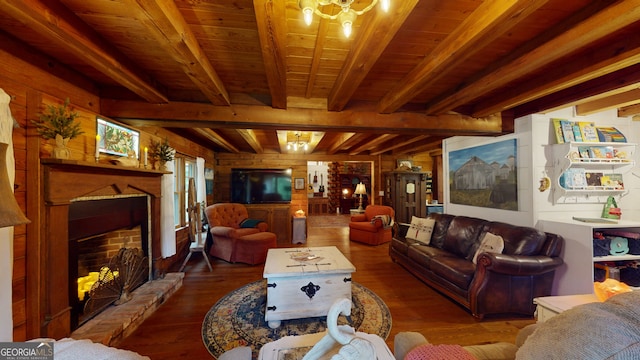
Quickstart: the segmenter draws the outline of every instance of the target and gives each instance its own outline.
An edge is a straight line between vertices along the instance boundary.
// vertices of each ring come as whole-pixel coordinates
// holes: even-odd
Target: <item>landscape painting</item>
[[[518,207],[517,190],[517,174],[516,153],[517,149],[516,138],[493,143],[449,152],[449,173],[450,203],[517,211]]]

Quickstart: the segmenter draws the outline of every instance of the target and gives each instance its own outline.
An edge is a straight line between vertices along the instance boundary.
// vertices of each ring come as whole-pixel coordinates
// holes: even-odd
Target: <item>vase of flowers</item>
[[[80,124],[74,120],[79,116],[77,112],[73,112],[69,106],[70,102],[69,98],[66,98],[63,104],[57,106],[47,105],[47,110],[39,115],[39,121],[32,121],[38,133],[46,140],[53,139],[54,145],[52,157],[59,159],[69,159],[70,152],[67,146],[68,142],[79,135],[84,133],[81,128]]]
[[[173,161],[175,154],[175,150],[169,144],[167,139],[165,138],[163,142],[151,140],[149,150],[151,156],[154,161],[154,169],[159,170],[166,171],[166,162]]]

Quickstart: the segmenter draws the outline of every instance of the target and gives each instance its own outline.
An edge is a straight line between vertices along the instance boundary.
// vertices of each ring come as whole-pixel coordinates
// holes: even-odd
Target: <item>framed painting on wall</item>
[[[305,189],[305,185],[304,178],[295,178],[295,182],[294,187],[295,185],[295,190],[301,190]]]
[[[457,204],[518,211],[517,184],[517,173],[516,156],[517,146],[516,139],[511,139],[488,144],[453,151],[449,152],[450,192],[450,202]]]

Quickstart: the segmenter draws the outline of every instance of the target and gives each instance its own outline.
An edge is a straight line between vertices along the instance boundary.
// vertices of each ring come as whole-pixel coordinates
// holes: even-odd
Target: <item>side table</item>
[[[533,302],[537,305],[536,312],[536,316],[537,322],[543,322],[560,313],[579,305],[595,302],[599,302],[599,299],[593,294],[581,294],[579,295],[551,296],[534,298]]]
[[[306,217],[293,217],[292,220],[293,225],[292,226],[292,244],[302,244],[306,243],[307,230],[306,227]]]

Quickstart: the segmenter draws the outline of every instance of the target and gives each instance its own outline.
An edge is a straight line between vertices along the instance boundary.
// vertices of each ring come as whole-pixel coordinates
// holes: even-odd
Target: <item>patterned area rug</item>
[[[332,215],[311,215],[307,217],[307,225],[310,227],[320,228],[335,227],[348,227],[352,215]]]
[[[267,343],[291,335],[302,335],[326,331],[326,317],[320,317],[301,319],[283,320],[281,326],[276,329],[270,329],[264,319],[264,315],[266,300],[266,280],[260,280],[244,286],[231,292],[218,301],[209,311],[205,317],[202,327],[202,336],[205,347],[216,358],[226,351],[239,346],[250,346],[252,350],[252,358],[256,360],[260,348]],[[342,316],[339,320],[339,324],[347,324],[362,332],[378,335],[384,339],[388,337],[392,324],[391,315],[387,306],[375,293],[360,284],[352,282],[352,309],[350,319]]]

